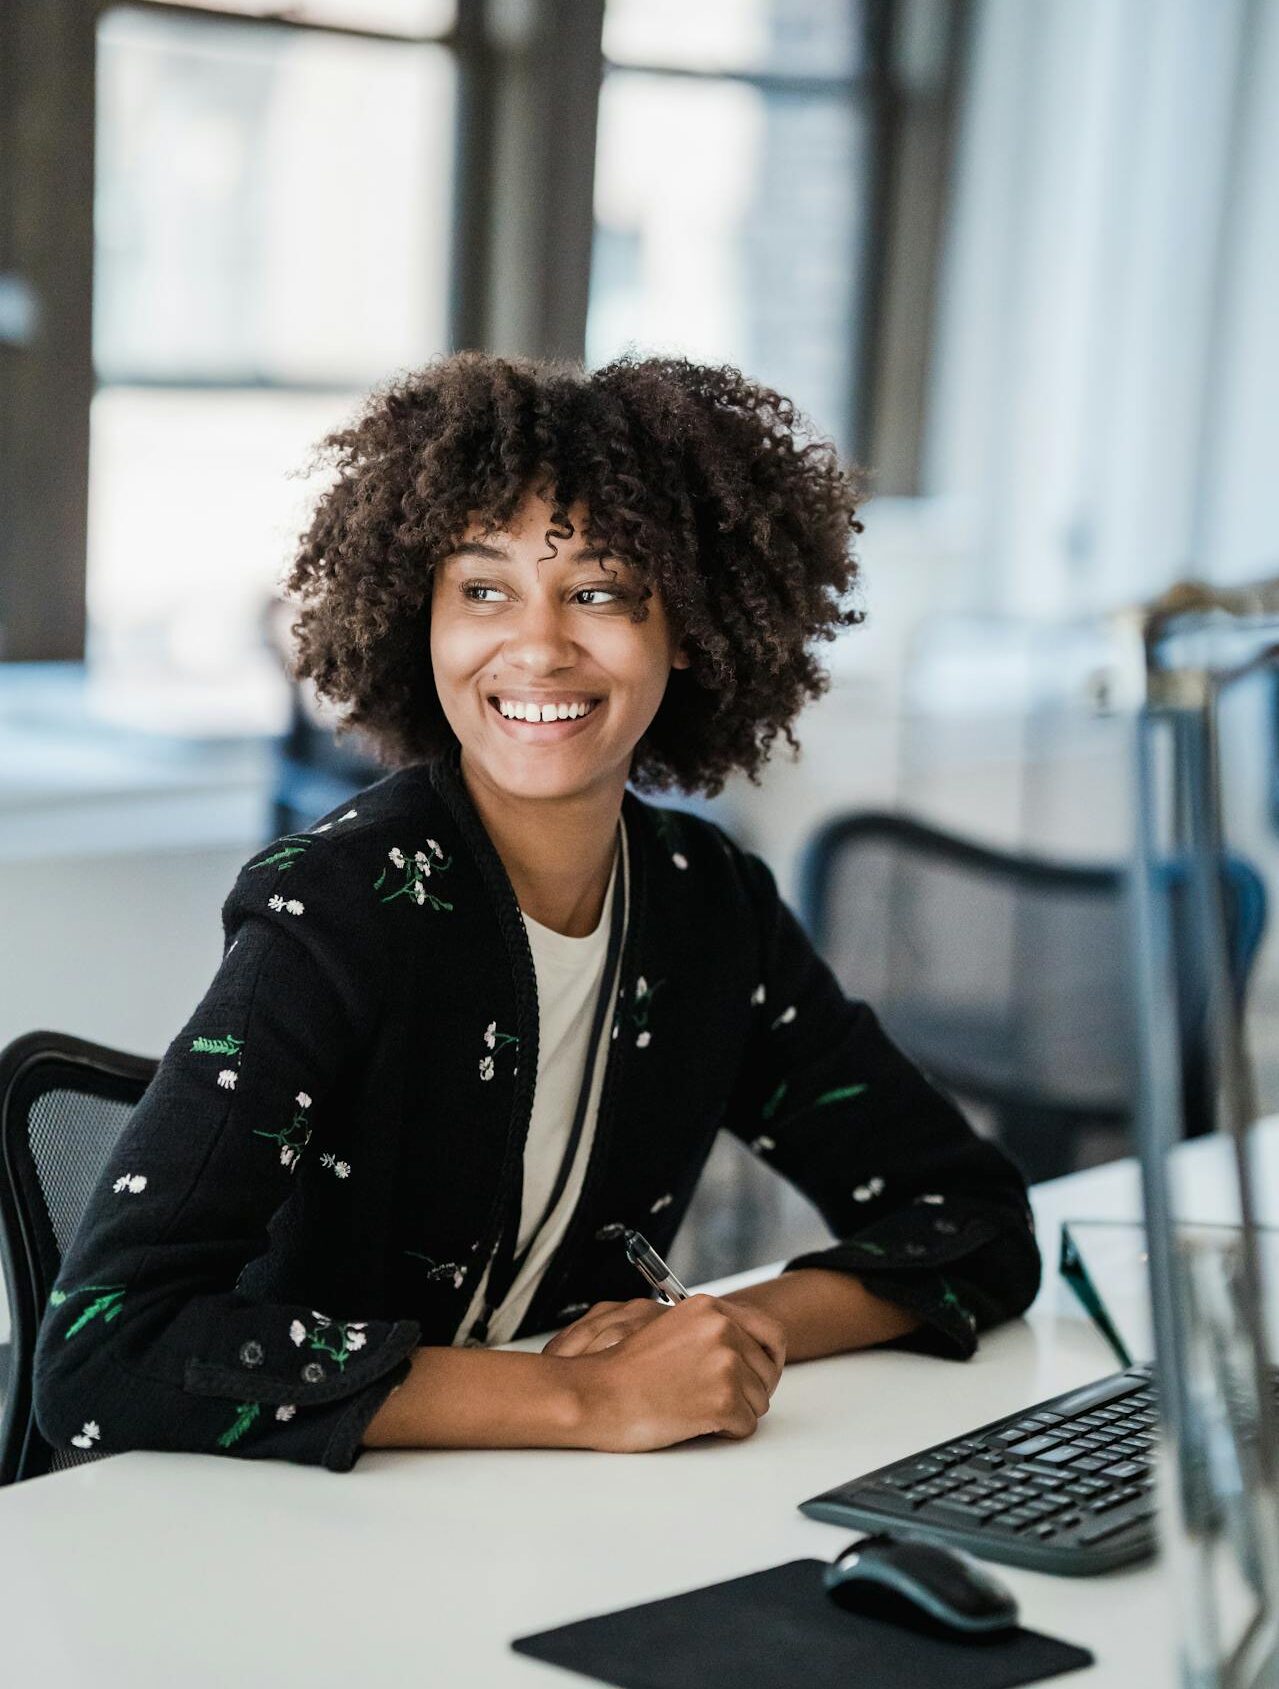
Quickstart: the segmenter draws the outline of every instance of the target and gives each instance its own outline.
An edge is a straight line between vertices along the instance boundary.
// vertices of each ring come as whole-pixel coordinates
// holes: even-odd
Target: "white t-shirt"
[[[539,1047],[534,1100],[523,1162],[524,1177],[517,1253],[527,1245],[552,1191],[570,1135],[595,1007],[606,961],[612,901],[619,867],[624,876],[623,941],[625,934],[628,863],[625,827],[619,824],[619,841],[597,929],[582,938],[563,935],[523,914],[533,958],[538,993]],[[565,1188],[501,1304],[491,1318],[487,1345],[502,1344],[513,1337],[567,1228],[582,1187],[593,1141],[614,1016],[605,1012],[581,1136]],[[491,1259],[454,1337],[453,1345],[462,1345],[482,1311]]]

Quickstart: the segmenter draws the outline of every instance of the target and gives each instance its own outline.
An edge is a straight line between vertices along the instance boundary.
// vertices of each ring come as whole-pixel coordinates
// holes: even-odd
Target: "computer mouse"
[[[842,1607],[935,1636],[974,1641],[1006,1631],[1018,1624],[1017,1602],[1007,1587],[971,1556],[953,1548],[877,1535],[853,1543],[824,1569],[825,1591]]]

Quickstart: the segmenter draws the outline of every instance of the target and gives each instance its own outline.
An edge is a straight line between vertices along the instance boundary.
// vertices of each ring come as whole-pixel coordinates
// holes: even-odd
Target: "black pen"
[[[688,1298],[689,1293],[649,1242],[634,1228],[626,1228],[623,1233],[627,1256],[655,1291],[671,1305]]]

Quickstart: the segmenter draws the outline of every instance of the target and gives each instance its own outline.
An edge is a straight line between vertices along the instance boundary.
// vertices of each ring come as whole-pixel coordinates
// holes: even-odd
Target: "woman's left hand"
[[[637,1298],[625,1302],[605,1301],[594,1304],[584,1315],[552,1336],[541,1353],[562,1356],[582,1355],[611,1347],[669,1310],[669,1305],[653,1299]]]

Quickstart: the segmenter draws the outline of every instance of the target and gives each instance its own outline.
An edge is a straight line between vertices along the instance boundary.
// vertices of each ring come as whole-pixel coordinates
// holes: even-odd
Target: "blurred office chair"
[[[314,699],[313,689],[292,684],[290,725],[277,743],[269,836],[273,838],[301,830],[363,788],[391,772],[375,760],[369,747],[352,734],[340,743],[334,735],[335,719],[323,713]]]
[[[981,846],[899,814],[865,812],[835,818],[821,826],[806,845],[801,865],[800,911],[809,933],[849,996],[868,1000],[895,1041],[953,1099],[988,1117],[994,1133],[1032,1182],[1073,1170],[1088,1139],[1120,1143],[1110,1153],[1124,1153],[1138,1090],[1127,965],[1131,951],[1122,867],[1061,864]],[[1184,876],[1171,870],[1173,943],[1177,960],[1186,1119],[1192,1135],[1209,1129],[1214,1119],[1205,1037],[1206,982],[1191,934]],[[1254,867],[1230,855],[1222,866],[1232,985],[1239,1014],[1266,918],[1265,888]]]
[[[92,1450],[53,1449],[40,1434],[33,1415],[33,1367],[37,1331],[63,1258],[112,1150],[158,1066],[157,1062],[55,1032],[37,1031],[15,1039],[0,1054],[0,1251],[11,1317],[4,1409],[0,1424],[0,1486],[105,1456]]]

